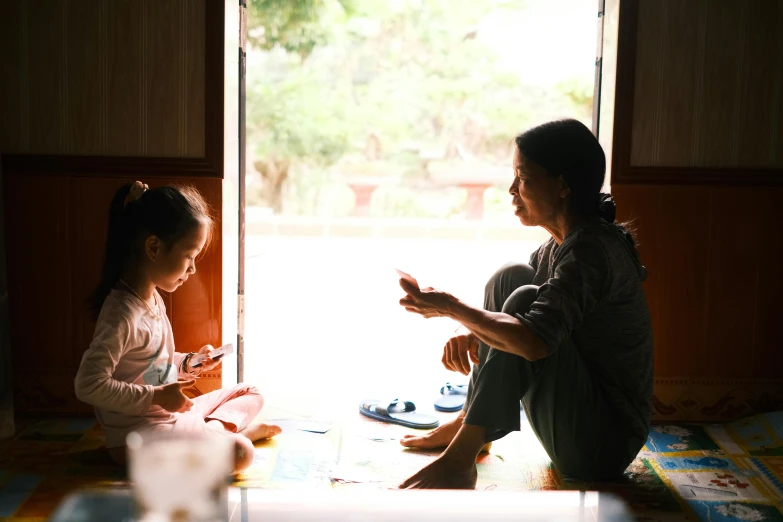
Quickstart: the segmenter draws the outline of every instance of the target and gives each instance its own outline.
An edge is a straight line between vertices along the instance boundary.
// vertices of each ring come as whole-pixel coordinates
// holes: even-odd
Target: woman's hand
[[[478,351],[478,340],[476,336],[471,333],[464,335],[458,335],[450,339],[445,346],[442,361],[444,366],[447,370],[461,373],[468,376],[471,370],[471,363],[475,364],[479,364]]]
[[[213,369],[221,363],[220,359],[216,360],[211,357],[211,355],[215,350],[213,346],[209,345],[205,345],[200,349],[199,354],[203,354],[207,357],[202,361],[200,368],[203,371],[209,371]]]
[[[399,283],[401,287],[407,295],[400,300],[400,305],[404,307],[407,311],[421,315],[426,318],[446,316],[450,302],[453,298],[450,294],[435,289],[431,287],[421,289],[416,285],[405,279],[400,279]]]

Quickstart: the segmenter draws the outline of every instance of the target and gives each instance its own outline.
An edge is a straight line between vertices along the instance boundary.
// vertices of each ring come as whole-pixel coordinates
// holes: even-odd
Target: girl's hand
[[[203,371],[207,371],[211,370],[220,365],[221,361],[213,359],[210,355],[216,350],[210,345],[206,345],[202,347],[198,353],[206,355],[206,358],[202,362],[202,364],[199,368]]]
[[[184,395],[182,390],[194,386],[195,380],[180,380],[177,382],[168,384],[154,388],[154,392],[152,404],[162,407],[165,411],[182,413],[189,411],[192,407],[194,403],[191,399]]]
[[[446,316],[452,295],[429,287],[422,289],[405,279],[400,279],[399,283],[401,288],[408,294],[399,301],[400,305],[404,307],[407,311],[421,315],[426,318]]]
[[[474,334],[470,333],[465,335],[458,335],[450,339],[444,347],[442,362],[444,366],[447,370],[458,372],[468,376],[471,370],[471,363],[475,364],[479,364],[478,351],[478,340]]]

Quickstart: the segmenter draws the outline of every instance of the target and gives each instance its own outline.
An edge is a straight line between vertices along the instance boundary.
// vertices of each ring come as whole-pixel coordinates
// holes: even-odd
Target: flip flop
[[[385,422],[396,424],[416,429],[429,429],[436,428],[439,424],[438,419],[425,415],[416,412],[416,405],[412,402],[395,399],[390,401],[369,400],[363,401],[360,405],[360,413],[368,417]]]
[[[434,402],[434,408],[439,411],[446,412],[453,412],[460,411],[463,407],[465,403],[468,389],[468,385],[453,385],[448,383],[440,389],[441,396]]]

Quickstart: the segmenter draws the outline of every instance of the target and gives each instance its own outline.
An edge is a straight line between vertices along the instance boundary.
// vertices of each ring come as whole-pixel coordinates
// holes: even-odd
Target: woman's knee
[[[502,312],[510,315],[527,313],[535,300],[536,300],[539,287],[535,285],[528,284],[520,287],[513,291],[503,304]]]
[[[506,286],[515,288],[532,283],[535,275],[535,270],[528,264],[511,262],[502,266],[490,277],[485,286],[485,291],[490,292],[501,286]]]
[[[497,312],[501,311],[504,303],[511,295],[516,290],[521,287],[532,283],[535,275],[534,269],[529,265],[522,263],[510,263],[503,266],[499,269],[490,277],[485,286],[484,301],[484,307],[485,309]]]

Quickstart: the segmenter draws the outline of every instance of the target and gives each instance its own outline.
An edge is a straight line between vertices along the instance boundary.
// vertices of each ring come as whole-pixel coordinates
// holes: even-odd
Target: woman
[[[646,274],[630,233],[621,225],[614,224],[614,204],[610,196],[600,193],[605,174],[605,155],[598,141],[584,125],[572,119],[543,124],[515,138],[514,179],[509,191],[516,214],[523,225],[544,227],[553,237],[532,254],[529,264],[509,264],[499,269],[486,284],[484,310],[473,308],[447,293],[430,288],[420,289],[409,281],[399,281],[407,295],[399,303],[409,311],[427,317],[447,316],[461,323],[469,332],[452,338],[444,348],[443,363],[448,369],[468,375],[474,362],[467,402],[460,416],[423,437],[407,437],[401,442],[406,446],[423,448],[448,447],[440,457],[401,484],[403,488],[474,488],[477,480],[475,460],[484,445],[520,428],[520,398],[532,427],[554,464],[563,474],[587,481],[620,476],[646,441],[651,415],[653,362],[653,347],[650,316],[641,284]]]

